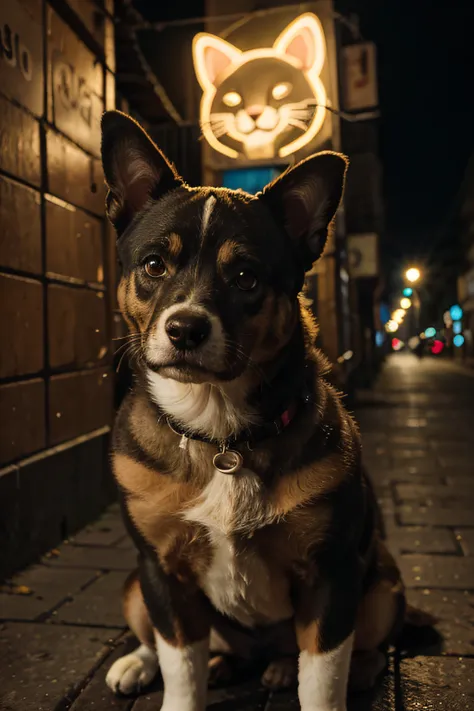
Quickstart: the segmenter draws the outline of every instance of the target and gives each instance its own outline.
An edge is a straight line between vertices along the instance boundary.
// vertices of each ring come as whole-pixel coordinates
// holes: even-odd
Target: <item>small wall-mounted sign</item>
[[[349,235],[347,239],[348,259],[348,263],[350,274],[353,278],[360,278],[375,277],[379,274],[378,253],[378,235],[374,233],[358,234]]]
[[[213,149],[229,158],[261,161],[288,157],[311,142],[322,128],[326,115],[327,94],[320,77],[326,58],[326,43],[320,20],[312,13],[305,13],[296,18],[278,36],[272,46],[244,51],[223,39],[208,33],[200,33],[193,40],[193,58],[196,75],[203,91],[200,114],[203,135]]]
[[[343,48],[343,64],[344,108],[349,111],[361,110],[376,107],[378,103],[377,69],[376,60],[376,49],[374,43],[366,42],[347,46]]]

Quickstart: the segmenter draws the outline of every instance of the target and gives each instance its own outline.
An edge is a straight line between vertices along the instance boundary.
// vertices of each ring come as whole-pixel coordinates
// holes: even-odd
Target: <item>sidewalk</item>
[[[359,393],[357,413],[363,435],[365,460],[384,511],[387,539],[402,568],[411,603],[437,616],[436,628],[410,635],[410,647],[404,641],[391,656],[389,672],[374,694],[351,698],[348,711],[466,711],[474,710],[474,426],[474,374],[451,363],[427,359],[420,362],[411,356],[395,355],[388,361],[374,390]],[[111,663],[132,643],[125,629],[120,609],[120,587],[136,558],[126,535],[116,506],[112,507],[95,523],[45,557],[43,561],[16,577],[9,592],[0,593],[0,711],[159,711],[161,702],[160,686],[136,699],[115,698],[105,685],[104,676]],[[236,687],[210,692],[208,709],[215,711],[298,711],[295,693],[269,694],[254,680]]]

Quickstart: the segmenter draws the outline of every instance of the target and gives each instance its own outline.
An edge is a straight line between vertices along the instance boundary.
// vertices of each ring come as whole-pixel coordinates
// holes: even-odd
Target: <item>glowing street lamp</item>
[[[399,325],[395,320],[391,319],[387,323],[385,327],[387,332],[391,333],[395,333],[398,329]]]
[[[395,310],[392,315],[392,321],[393,319],[396,323],[401,324],[405,316],[406,312],[403,308],[402,308]]]
[[[405,297],[400,300],[400,306],[404,309],[406,310],[410,308],[412,304],[412,301],[408,298]]]
[[[421,273],[419,269],[415,267],[411,267],[406,271],[405,276],[407,280],[411,283],[415,283],[416,282],[420,279],[421,275]]]

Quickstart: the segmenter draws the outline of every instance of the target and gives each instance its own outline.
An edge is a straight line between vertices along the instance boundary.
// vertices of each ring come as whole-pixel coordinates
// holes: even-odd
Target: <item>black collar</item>
[[[216,445],[222,450],[228,450],[240,444],[256,444],[270,437],[277,436],[291,423],[302,408],[313,401],[312,393],[305,380],[297,395],[275,418],[259,425],[247,428],[236,435],[225,439],[215,439],[190,430],[185,428],[178,422],[169,416],[165,416],[167,423],[171,430],[181,437],[180,447],[185,448],[187,440],[194,440]]]

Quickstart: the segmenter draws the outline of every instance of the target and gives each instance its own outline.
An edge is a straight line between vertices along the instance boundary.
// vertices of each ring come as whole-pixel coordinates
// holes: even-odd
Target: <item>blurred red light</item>
[[[432,354],[436,355],[440,354],[443,350],[444,348],[444,344],[442,341],[438,340],[434,340],[431,350]]]
[[[392,341],[392,348],[395,350],[399,347],[401,343],[400,339],[396,338],[393,338]]]

